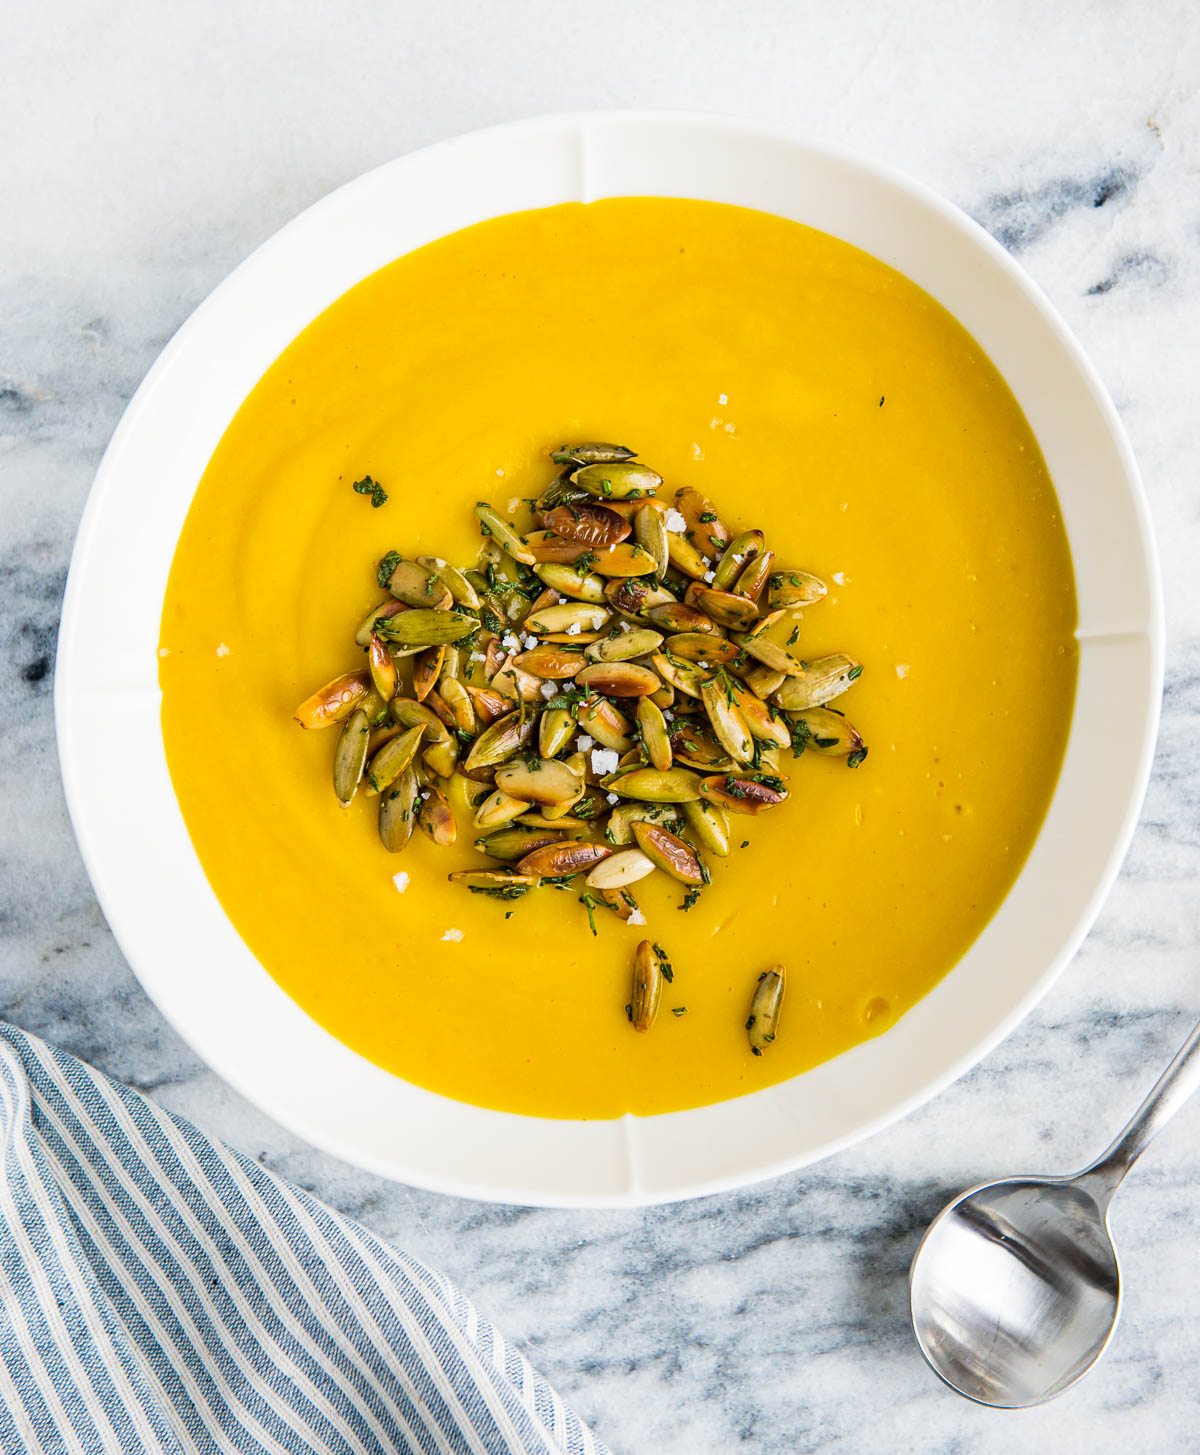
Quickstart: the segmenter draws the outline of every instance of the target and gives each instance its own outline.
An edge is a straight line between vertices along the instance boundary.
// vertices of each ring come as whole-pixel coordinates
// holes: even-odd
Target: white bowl
[[[536,120],[469,135],[388,164],[337,191],[289,224],[232,273],[174,337],[129,405],[101,465],[81,525],[67,588],[57,662],[57,727],[70,814],[99,899],[129,962],[165,1016],[204,1059],[251,1100],[310,1142],[379,1173],[449,1193],[516,1202],[577,1206],[635,1205],[726,1189],[806,1164],[883,1127],[949,1084],[1015,1026],[1073,954],[1098,910],[1128,845],[1150,768],[1161,688],[1163,631],[1156,560],[1144,497],[1126,439],[1101,383],[1047,300],[999,246],[952,205],[891,170],[756,124],[667,114],[590,114]],[[156,650],[162,602],[173,551],[198,480],[232,416],[271,362],[314,317],[367,274],[434,238],[499,214],[568,201],[637,194],[681,196],[743,205],[811,224],[872,253],[929,291],[973,333],[1013,389],[1042,447],[1060,499],[1077,576],[1081,645],[1076,709],[1061,779],[1032,855],[1002,907],[955,969],[887,1033],[785,1083],[706,1109],[594,1122],[533,1119],[460,1104],[400,1080],[336,1041],[280,990],[242,942],[204,878],[171,787],[160,732]]]

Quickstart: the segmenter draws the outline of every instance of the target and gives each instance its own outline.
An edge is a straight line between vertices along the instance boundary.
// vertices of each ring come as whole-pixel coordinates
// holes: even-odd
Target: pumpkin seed
[[[730,540],[730,533],[711,502],[700,492],[691,488],[684,488],[677,491],[675,497],[676,508],[686,521],[686,537],[690,544],[710,561],[718,559],[724,551]]]
[[[662,684],[655,672],[631,662],[620,662],[612,663],[598,662],[585,667],[577,673],[576,680],[579,685],[609,696],[624,698],[640,698],[656,690]]]
[[[605,506],[588,501],[580,504],[564,504],[548,512],[544,518],[545,528],[568,540],[580,542],[594,549],[606,548],[624,542],[631,533],[631,526],[621,515]]]
[[[443,742],[431,742],[422,752],[422,762],[437,776],[447,778],[454,772],[457,762],[457,745],[454,739],[448,736]],[[428,742],[429,735],[425,738]]]
[[[367,713],[360,708],[352,712],[345,721],[338,738],[333,761],[333,783],[335,795],[343,807],[348,807],[353,800],[362,775],[368,748],[370,733],[370,725]]]
[[[791,745],[791,736],[787,724],[774,715],[771,708],[747,688],[736,682],[730,682],[730,689],[734,702],[752,736],[760,743],[766,742],[785,749]]]
[[[536,564],[568,564],[576,562],[592,550],[586,543],[561,536],[555,532],[546,530],[532,532],[525,538],[526,548],[533,557]]]
[[[714,733],[718,740],[732,758],[744,764],[752,762],[754,755],[754,743],[744,718],[736,706],[729,699],[730,695],[720,681],[712,679],[702,685],[701,698]]]
[[[456,821],[447,797],[439,787],[432,785],[423,790],[417,816],[418,825],[433,843],[442,847],[452,846],[456,839]]]
[[[488,830],[498,828],[513,821],[529,810],[530,805],[527,800],[517,798],[500,789],[496,789],[485,797],[476,807],[473,818],[473,826],[480,830]]]
[[[661,577],[667,570],[669,562],[668,540],[664,513],[645,504],[634,516],[634,531],[637,542],[655,561],[655,574]]]
[[[459,641],[477,629],[479,624],[473,617],[453,611],[440,609],[412,609],[377,623],[377,632],[387,642],[415,651],[426,647]]]
[[[589,660],[597,662],[622,662],[654,652],[661,645],[663,638],[659,633],[646,629],[637,628],[623,632],[616,637],[602,638],[587,647],[584,654]]]
[[[327,727],[346,718],[361,705],[369,690],[370,678],[367,671],[341,675],[327,683],[297,707],[294,718],[305,729],[315,729]]]
[[[709,587],[699,587],[695,593],[696,601],[701,610],[720,626],[744,632],[756,623],[759,615],[757,607],[753,601],[735,594],[715,590]]]
[[[387,581],[387,589],[395,598],[411,607],[433,609],[448,609],[454,598],[448,588],[439,581],[436,575],[415,562],[401,558],[397,563]]]
[[[572,479],[576,466],[572,464],[561,472],[557,478],[542,494],[536,504],[537,511],[543,514],[560,504],[582,501],[590,499],[587,492],[574,484]]]
[[[394,599],[390,599],[379,603],[363,621],[355,635],[355,641],[358,646],[367,648],[377,620],[386,619],[408,609],[405,604]]]
[[[547,608],[526,618],[525,629],[536,634],[566,632],[574,626],[580,630],[598,630],[607,624],[611,617],[609,610],[602,606],[585,603],[566,603]]]
[[[669,590],[657,585],[648,577],[612,579],[605,588],[605,595],[611,605],[626,615],[632,617],[642,617],[651,607],[673,603],[676,599]]]
[[[490,857],[504,861],[515,862],[535,849],[561,841],[562,833],[555,829],[529,829],[520,824],[511,824],[475,841],[475,847]]]
[[[633,823],[640,821],[656,823],[674,829],[680,827],[680,809],[674,804],[667,804],[635,801],[619,804],[612,809],[605,827],[605,837],[614,845],[634,844]]]
[[[671,637],[668,647],[670,657],[711,670],[735,662],[740,656],[740,649],[723,637],[705,633],[681,632]]]
[[[510,711],[512,706],[511,701],[502,694],[489,687],[480,687],[466,682],[466,689],[471,696],[477,718],[486,727]]]
[[[689,722],[677,725],[671,736],[671,745],[675,759],[681,764],[701,770],[708,774],[720,770],[733,769],[734,763],[722,745],[708,729],[700,724]]]
[[[760,1057],[763,1050],[776,1039],[784,991],[784,971],[782,965],[777,965],[760,975],[753,992],[746,1026],[751,1052]]]
[[[673,600],[650,608],[643,614],[665,632],[692,635],[720,635],[720,627],[702,609]]]
[[[582,786],[580,777],[564,762],[551,759],[531,758],[527,761],[522,759],[505,763],[497,767],[495,780],[497,787],[512,795],[538,804],[551,806],[577,801]]]
[[[477,869],[451,872],[447,877],[449,881],[477,891],[493,894],[503,899],[518,899],[526,890],[537,884],[535,877],[510,870],[500,869]]]
[[[379,836],[384,848],[391,853],[401,852],[407,845],[411,837],[419,798],[415,771],[410,767],[402,772],[394,784],[381,795],[378,823]]]
[[[703,800],[683,804],[683,810],[688,828],[701,845],[719,856],[728,856],[730,848],[730,834],[728,817],[724,811],[714,803]]]
[[[650,659],[653,667],[663,681],[679,691],[695,698],[699,698],[701,693],[701,684],[711,674],[706,670],[702,670],[690,663],[682,660],[676,661],[665,652],[653,653]]]
[[[414,694],[418,701],[424,701],[437,682],[442,670],[447,647],[443,645],[421,649],[413,658],[413,680]]]
[[[603,860],[608,858],[612,851],[607,846],[580,840],[567,840],[560,843],[549,845],[533,850],[517,863],[518,873],[533,875],[539,878],[555,878],[573,876],[590,869]]]
[[[763,533],[757,529],[739,534],[726,547],[715,569],[712,585],[716,590],[729,591],[750,560],[762,551],[765,543]]]
[[[741,678],[754,694],[765,701],[788,679],[783,673],[756,662],[751,665],[739,668]]]
[[[655,558],[638,544],[624,543],[593,551],[588,558],[592,571],[605,578],[623,578],[653,575],[657,569]]]
[[[810,660],[804,676],[787,679],[775,692],[773,699],[779,707],[789,711],[797,711],[821,706],[833,700],[849,689],[862,673],[862,665],[854,658],[842,652]]]
[[[514,664],[523,671],[541,679],[554,680],[563,680],[574,677],[587,663],[582,653],[551,645],[540,645],[513,657]]]
[[[663,980],[661,968],[654,947],[650,941],[642,940],[635,951],[632,983],[631,1000],[628,1010],[630,1021],[636,1031],[644,1032],[649,1030],[657,1014]]]
[[[486,534],[515,560],[526,565],[533,565],[537,557],[530,551],[526,540],[486,502],[477,502],[475,509],[475,513]]]
[[[641,732],[641,739],[651,765],[661,771],[667,771],[672,765],[673,757],[667,725],[662,710],[653,703],[649,697],[645,696],[638,702],[637,717]]]
[[[595,890],[601,901],[616,914],[622,922],[628,922],[634,912],[638,908],[636,900],[632,894],[627,888],[614,889],[606,889],[600,888]]]
[[[685,769],[674,767],[664,771],[651,768],[639,769],[619,775],[603,785],[620,796],[643,801],[681,803],[699,798],[701,783],[697,775]]]
[[[427,694],[423,705],[429,707],[448,731],[455,732],[457,725],[454,714],[437,689],[431,689]]]
[[[556,821],[570,815],[585,795],[586,789],[587,763],[582,752],[576,752],[562,762],[576,775],[578,786],[574,795],[557,804],[543,806],[543,817],[549,821]]]
[[[705,556],[681,534],[668,530],[668,555],[670,565],[682,574],[695,580],[703,580],[709,569],[708,562]]]
[[[577,819],[581,819],[590,822],[608,813],[609,807],[607,796],[603,791],[597,788],[591,788],[586,790],[580,799],[573,807],[571,811],[573,816]]]
[[[605,600],[605,581],[601,576],[587,572],[581,573],[573,566],[556,563],[537,564],[533,570],[555,593],[593,604],[603,604]],[[555,603],[544,601],[540,598],[531,606],[531,615],[547,606]]]
[[[473,611],[478,610],[480,603],[478,592],[462,571],[439,557],[428,555],[421,555],[416,558],[416,564],[431,573],[450,593],[453,601]]]
[[[555,758],[565,747],[576,731],[576,723],[567,709],[556,708],[544,711],[540,717],[538,727],[538,743],[540,755],[544,758]]]
[[[837,711],[822,707],[816,707],[797,714],[788,714],[793,727],[792,742],[828,756],[855,757],[854,767],[867,755],[862,736],[850,721]]]
[[[632,745],[630,720],[611,703],[600,697],[594,696],[585,700],[576,710],[576,721],[580,730],[596,739],[602,746],[621,753],[627,752]]]
[[[510,712],[490,725],[477,737],[468,754],[465,766],[469,769],[498,765],[528,744],[532,739],[536,720],[529,714],[519,709]]]
[[[637,452],[626,447],[604,442],[587,442],[580,444],[560,447],[551,457],[555,463],[576,466],[597,463],[610,463],[621,462],[633,459]]]
[[[674,687],[669,684],[665,683],[654,693],[649,695],[649,700],[665,712],[674,706],[676,696]]]
[[[372,790],[380,794],[411,766],[426,731],[425,724],[418,724],[386,743],[371,759],[366,768],[366,776]]]
[[[662,871],[685,885],[698,886],[706,882],[704,871],[695,853],[685,841],[664,827],[637,820],[632,827],[639,848]]]
[[[588,464],[575,472],[572,483],[584,489],[593,498],[623,500],[653,493],[662,483],[662,477],[646,466],[627,461]]]
[[[791,650],[787,644],[799,624],[795,613],[781,609],[771,612],[758,623],[753,630],[735,639],[754,658],[768,667],[789,676],[802,676],[806,670],[800,659]]]
[[[826,596],[828,588],[823,580],[807,572],[796,570],[775,570],[768,580],[768,605],[770,609],[803,607],[816,604]]]
[[[774,560],[774,552],[766,549],[754,557],[742,570],[733,589],[736,594],[744,597],[757,604],[761,597],[771,573]]]
[[[394,695],[398,678],[398,672],[396,664],[381,637],[372,631],[368,646],[368,665],[372,682],[376,692],[385,704]]]
[[[732,813],[755,816],[762,811],[784,802],[787,796],[786,789],[774,787],[756,780],[731,774],[708,776],[699,782],[700,796]]]
[[[573,814],[557,819],[549,819],[540,809],[526,813],[519,821],[519,826],[540,829],[562,831],[572,829],[585,829],[590,826],[586,821]]]
[[[656,866],[640,849],[632,848],[613,853],[589,871],[585,882],[588,888],[600,890],[617,889],[636,882],[653,873]]]

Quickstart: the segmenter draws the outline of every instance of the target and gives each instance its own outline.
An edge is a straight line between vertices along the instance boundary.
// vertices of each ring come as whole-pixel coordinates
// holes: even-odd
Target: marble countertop
[[[1189,1028],[1200,1002],[1195,949],[1200,923],[1200,514],[1194,474],[1200,453],[1200,11],[1184,3],[866,3],[838,8],[806,0],[513,3],[332,3],[95,7],[73,0],[15,0],[0,50],[0,664],[7,723],[0,739],[0,1015],[69,1048],[249,1151],[448,1274],[514,1337],[619,1455],[834,1451],[884,1455],[1194,1449],[1200,1328],[1200,1107],[1183,1113],[1146,1158],[1114,1206],[1128,1292],[1122,1325],[1103,1370],[1054,1405],[1015,1416],[973,1408],[943,1389],[923,1366],[906,1327],[904,1274],[923,1225],[954,1190],[990,1175],[1079,1165],[1130,1111]],[[58,781],[52,722],[53,653],[61,592],[78,518],[99,456],[133,390],[170,334],[234,264],[296,211],[341,182],[401,151],[475,126],[549,110],[616,105],[714,109],[783,122],[898,165],[942,190],[1011,248],[1068,319],[1112,391],[1145,474],[1164,563],[1169,634],[1165,717],[1148,803],[1124,872],[1083,951],[1031,1017],[968,1077],[899,1126],[809,1170],[736,1194],[646,1212],[574,1213],[476,1205],[387,1183],[307,1148],[244,1103],[181,1044],[145,997],[109,934],[79,860]]]

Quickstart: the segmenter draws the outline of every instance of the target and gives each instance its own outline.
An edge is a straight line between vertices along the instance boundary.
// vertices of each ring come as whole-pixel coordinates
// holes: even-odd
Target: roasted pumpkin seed
[[[477,590],[467,578],[466,574],[437,556],[423,555],[416,558],[417,565],[432,573],[450,593],[453,601],[472,610],[478,610],[481,603]]]
[[[588,874],[585,882],[588,888],[599,890],[617,889],[639,881],[655,871],[655,863],[638,848],[629,848],[612,854],[594,867]]]
[[[581,840],[567,840],[560,843],[541,847],[532,851],[520,860],[517,865],[518,872],[544,878],[570,877],[588,870],[608,857],[612,851],[607,846]]]
[[[574,677],[587,663],[582,653],[555,646],[540,645],[515,656],[513,662],[521,670],[541,679],[552,680],[563,680]]]
[[[442,671],[446,650],[445,645],[425,648],[416,654],[413,659],[413,682],[414,694],[418,701],[423,701],[435,686]]]
[[[655,558],[638,544],[624,543],[593,551],[588,558],[590,569],[603,578],[625,578],[645,576],[653,576],[657,569]]]
[[[433,843],[442,847],[451,847],[456,841],[456,821],[447,797],[439,787],[431,785],[421,791],[420,805],[417,816],[418,825]]]
[[[550,806],[577,801],[582,784],[579,776],[563,761],[531,757],[501,764],[496,770],[495,784],[509,794],[533,803]]]
[[[763,533],[757,529],[739,534],[727,545],[716,567],[712,584],[716,590],[731,591],[735,582],[751,559],[761,553],[765,544]]]
[[[681,632],[671,636],[667,649],[671,658],[710,670],[736,662],[740,654],[740,649],[724,637],[704,632]]]
[[[424,724],[418,724],[386,743],[371,759],[366,768],[366,776],[372,790],[376,793],[382,792],[411,766],[427,729]]]
[[[708,572],[709,566],[707,558],[681,534],[673,531],[667,531],[669,564],[685,576],[697,580],[702,580]]]
[[[867,754],[862,736],[850,721],[838,711],[822,707],[816,707],[797,714],[788,714],[793,729],[792,738],[793,744],[830,756],[849,757],[853,766],[857,766]]]
[[[525,538],[526,547],[536,563],[545,564],[549,563],[570,564],[576,562],[593,549],[585,543],[559,535],[555,532],[547,530],[533,531]]]
[[[470,748],[465,765],[468,769],[495,766],[503,762],[531,742],[536,725],[534,717],[525,711],[518,709],[495,721],[480,734]]]
[[[449,881],[479,892],[491,894],[503,899],[518,899],[525,891],[535,886],[537,881],[533,876],[522,874],[513,870],[497,869],[478,869],[452,872],[447,876]]]
[[[611,617],[610,611],[605,607],[593,604],[572,602],[550,607],[527,617],[524,625],[527,631],[539,634],[551,632],[567,632],[574,627],[581,632],[587,630],[598,630],[607,624]]]
[[[777,965],[760,975],[753,992],[746,1026],[751,1052],[758,1057],[776,1039],[784,991],[784,971],[782,965]]]
[[[754,760],[754,743],[744,718],[732,700],[732,685],[728,688],[720,680],[710,679],[701,686],[701,698],[714,734],[729,755],[738,762],[748,764]]]
[[[637,821],[632,825],[634,836],[641,851],[662,871],[685,885],[698,886],[706,882],[704,871],[697,856],[685,841],[665,828],[645,821]]]
[[[396,564],[387,581],[387,589],[395,598],[411,607],[433,609],[448,609],[453,601],[452,594],[434,573],[421,566],[416,562],[401,558]]]
[[[369,691],[370,677],[367,671],[341,675],[327,683],[297,707],[294,718],[305,729],[316,729],[328,727],[347,718],[363,701]]]
[[[665,771],[649,768],[635,770],[605,781],[604,786],[621,797],[660,803],[680,803],[700,798],[701,781],[696,774],[685,769],[673,767]]]
[[[576,472],[571,483],[586,490],[590,496],[603,500],[623,500],[653,493],[662,483],[662,477],[646,466],[628,461],[587,464]]]
[[[739,575],[733,590],[735,594],[743,596],[757,604],[761,597],[771,573],[774,560],[774,551],[766,550],[758,554],[747,564]]]
[[[515,560],[526,565],[533,565],[536,558],[523,537],[486,502],[477,502],[475,509],[475,513],[485,533]]]
[[[649,1030],[656,1017],[660,1000],[663,978],[659,960],[652,942],[643,939],[637,947],[634,959],[631,999],[628,1011],[630,1021],[635,1031],[644,1032]]]
[[[473,817],[474,828],[481,830],[496,829],[515,820],[528,811],[530,805],[527,800],[517,798],[500,789],[496,789],[484,797],[476,807]]]
[[[755,816],[765,809],[777,806],[786,800],[787,793],[781,782],[778,788],[758,780],[732,774],[710,775],[699,782],[700,796],[726,810],[738,814]]]
[[[367,713],[360,708],[352,712],[345,721],[336,744],[333,763],[333,785],[336,798],[343,807],[348,807],[354,797],[361,779],[369,745],[370,725]]]
[[[513,709],[509,698],[489,687],[480,687],[466,682],[466,689],[471,696],[478,720],[486,727]]]
[[[681,828],[680,809],[676,804],[669,804],[633,801],[613,807],[605,827],[605,836],[613,845],[628,845],[634,843],[633,824],[639,821],[657,823],[673,829]]]
[[[640,698],[656,690],[661,684],[660,678],[650,669],[631,662],[597,662],[582,668],[575,678],[579,685],[609,696],[621,698]]]
[[[605,601],[605,580],[600,576],[586,571],[582,573],[574,566],[557,563],[542,563],[534,567],[535,573],[558,595],[593,604],[603,605]],[[535,614],[545,607],[556,603],[549,600],[543,601],[540,597],[532,605],[530,615]],[[582,557],[577,565],[584,563]]]
[[[787,724],[773,712],[772,708],[739,682],[730,682],[729,689],[734,703],[751,734],[760,743],[769,743],[779,748],[788,748],[791,743],[791,735]]]
[[[555,758],[566,746],[576,731],[576,724],[569,711],[561,708],[545,710],[540,717],[538,727],[538,743],[540,755],[544,758]]]
[[[669,563],[669,554],[664,512],[644,504],[634,516],[634,531],[637,542],[655,561],[655,573],[661,577],[667,570]]]
[[[413,651],[426,647],[459,641],[478,629],[479,624],[474,617],[450,610],[417,608],[408,610],[386,619],[379,620],[376,625],[377,632],[385,641]]]
[[[700,492],[691,488],[684,488],[677,491],[675,497],[675,506],[686,522],[685,536],[689,543],[710,561],[718,559],[724,551],[730,540],[730,533],[718,514],[714,505]]]
[[[721,857],[728,856],[730,848],[730,834],[728,817],[724,810],[714,803],[704,800],[686,803],[682,806],[688,829],[696,840],[704,847]]]
[[[720,628],[714,620],[699,608],[672,600],[667,603],[648,608],[643,615],[665,633],[696,635],[721,635]]]
[[[693,664],[683,660],[674,660],[672,656],[665,652],[653,653],[650,659],[651,664],[662,680],[679,691],[691,697],[700,698],[702,683],[712,674],[706,669],[701,669]]]
[[[775,692],[773,699],[778,706],[788,711],[798,711],[821,706],[835,699],[849,689],[863,672],[862,664],[843,652],[809,660],[804,676],[788,678]]]
[[[589,501],[578,504],[566,504],[549,511],[544,518],[544,528],[566,539],[583,543],[593,549],[605,548],[624,542],[631,533],[631,526],[621,515],[601,505]]]
[[[768,580],[768,607],[772,609],[804,607],[814,605],[825,597],[828,589],[824,581],[808,572],[796,570],[775,570]]]
[[[606,598],[613,607],[630,617],[644,617],[645,613],[653,607],[675,602],[676,598],[665,588],[654,584],[653,578],[647,577],[619,578],[610,581],[605,589]]]
[[[743,681],[759,699],[767,700],[788,679],[784,673],[777,671],[758,662],[754,662],[747,666],[739,666],[738,670]]]
[[[660,646],[663,639],[660,633],[647,629],[635,628],[621,633],[614,637],[602,638],[587,647],[584,654],[589,660],[597,662],[622,662],[650,654]]]
[[[410,767],[403,771],[393,784],[381,795],[378,822],[379,837],[384,848],[391,853],[401,852],[409,843],[413,830],[419,798],[415,771]]]
[[[627,461],[633,459],[637,452],[626,447],[604,442],[587,442],[574,445],[564,445],[550,456],[555,463],[565,465],[586,465],[596,463],[613,463]]]
[[[751,656],[768,667],[789,676],[802,676],[806,668],[789,644],[796,634],[799,622],[794,612],[779,609],[771,612],[750,631],[736,639]]]
[[[647,695],[638,702],[637,719],[640,727],[642,742],[651,766],[661,771],[667,771],[672,765],[673,757],[667,725],[662,711]]]
[[[594,891],[602,902],[617,915],[622,922],[628,922],[638,907],[636,899],[627,887],[618,889],[598,889]],[[638,922],[645,923],[644,918]]]
[[[705,587],[698,587],[695,591],[695,599],[700,609],[720,626],[739,631],[745,631],[756,623],[759,616],[758,609],[754,602],[742,596]]]
[[[576,721],[580,730],[594,738],[604,747],[619,753],[628,752],[632,744],[632,722],[611,703],[598,696],[592,696],[584,701],[576,710]]]
[[[394,599],[390,599],[379,603],[363,621],[355,635],[355,641],[357,645],[364,648],[368,647],[376,622],[380,619],[386,619],[408,609],[405,604]]]
[[[561,841],[563,833],[556,829],[534,829],[515,822],[475,840],[475,847],[490,857],[509,862],[515,862],[535,849]]]

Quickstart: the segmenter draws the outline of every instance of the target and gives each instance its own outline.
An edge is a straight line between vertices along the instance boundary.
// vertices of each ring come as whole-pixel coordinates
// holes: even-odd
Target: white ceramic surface
[[[1142,493],[1126,441],[1102,387],[1050,306],[1003,250],[957,210],[896,173],[763,127],[702,117],[598,114],[540,120],[468,136],[386,165],[333,194],[273,237],[220,287],[176,336],[144,382],[111,441],[87,506],[71,568],[59,645],[56,704],[61,761],[73,820],[100,901],[129,960],[159,1007],[204,1058],[251,1099],[309,1140],[372,1170],[440,1190],[512,1201],[568,1205],[638,1204],[716,1190],[804,1164],[873,1131],[939,1090],[987,1051],[1031,1006],[1078,946],[1113,879],[1135,823],[1153,748],[1163,667],[1158,577]],[[1006,377],[1036,433],[1056,484],[1074,556],[1080,607],[1080,676],[1075,718],[1059,789],[1029,862],[1000,911],[956,969],[888,1033],[792,1081],[716,1107],[659,1117],[590,1123],[536,1120],[460,1105],[398,1080],[336,1042],[282,993],[241,942],[212,893],[191,848],[168,778],[159,729],[156,645],[161,602],[174,545],[197,481],[230,418],[272,359],[321,310],[370,271],[432,238],[499,213],[563,201],[632,194],[683,195],[756,207],[817,226],[873,253],[920,284],[963,321]]]

